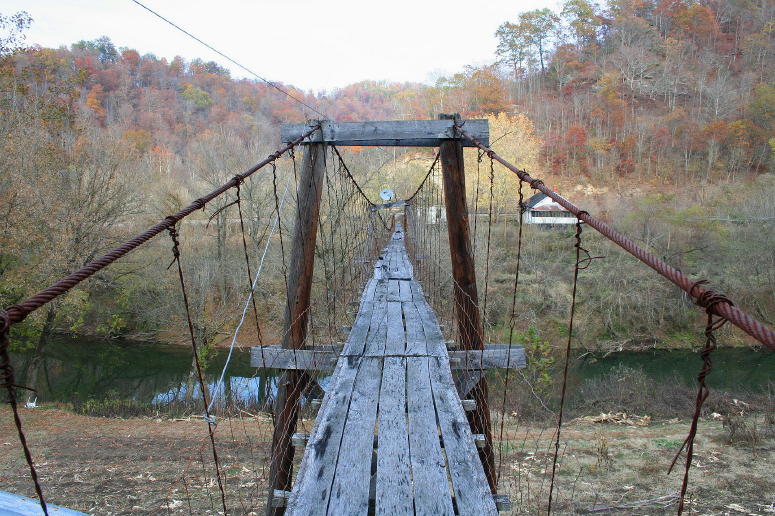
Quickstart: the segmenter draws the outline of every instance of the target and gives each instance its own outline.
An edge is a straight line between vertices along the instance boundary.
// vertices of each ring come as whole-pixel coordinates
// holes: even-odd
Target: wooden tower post
[[[463,145],[459,139],[446,139],[440,143],[440,158],[442,169],[451,260],[454,283],[453,287],[459,333],[462,347],[467,350],[475,350],[484,349],[483,331],[479,309],[474,257],[472,249],[465,191],[465,174],[463,158]],[[467,413],[472,433],[485,435],[485,444],[479,451],[480,458],[492,492],[496,492],[496,473],[492,442],[491,423],[488,402],[488,392],[486,380],[483,375],[471,391],[476,404],[476,410]],[[439,119],[445,120],[459,118],[459,115],[450,115],[440,114]]]
[[[309,315],[310,297],[314,265],[314,256],[320,204],[326,161],[326,143],[311,143],[306,146],[297,192],[297,218],[294,229],[292,251],[289,265],[287,303],[284,321],[285,334],[282,344],[283,348],[298,349],[303,347],[306,339]],[[306,372],[299,370],[290,370],[281,375],[275,407],[275,419],[269,480],[269,495],[266,514],[270,516],[281,516],[284,512],[284,507],[273,507],[274,490],[290,491],[291,487],[294,449],[291,440],[296,428],[301,396],[311,380]]]

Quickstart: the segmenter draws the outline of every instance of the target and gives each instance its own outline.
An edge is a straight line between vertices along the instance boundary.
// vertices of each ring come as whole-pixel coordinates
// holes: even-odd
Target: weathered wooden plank
[[[367,284],[367,286],[361,298],[360,308],[355,320],[342,352],[343,355],[361,355],[369,329],[372,317],[379,284],[378,280],[372,278]]]
[[[309,515],[313,516],[326,514],[334,474],[351,395],[361,360],[353,355],[339,360],[333,375],[330,390],[325,394],[305,452],[299,470],[286,514],[291,515]],[[359,312],[343,351],[356,351],[361,354],[367,337],[372,317],[379,282],[373,278],[368,281],[361,298]]]
[[[321,121],[322,131],[317,131],[301,143],[324,142],[341,146],[347,145],[374,146],[437,147],[442,142],[456,137],[452,120],[403,120],[397,121],[335,122]],[[463,121],[466,131],[481,141],[485,145],[489,145],[489,128],[487,119],[470,119]],[[285,124],[281,126],[280,136],[283,142],[290,142],[298,138],[315,126],[317,122],[295,124]],[[464,138],[460,140],[463,146],[475,146],[470,140]]]
[[[415,514],[419,516],[454,515],[451,494],[448,486],[446,464],[441,449],[429,373],[428,358],[407,358],[407,411],[409,426],[409,445],[414,491]]]
[[[348,515],[362,515],[368,513],[370,484],[371,480],[371,461],[380,385],[382,377],[382,358],[369,357],[362,359],[351,397],[349,409],[336,465],[336,470],[331,487],[331,495],[328,507],[328,514],[333,516]]]
[[[387,302],[381,300],[375,302],[368,335],[365,340],[365,346],[362,352],[363,356],[384,356],[387,337]]]
[[[402,302],[408,302],[412,301],[412,293],[410,283],[409,281],[399,281],[399,300]]]
[[[406,408],[407,374],[405,358],[393,357],[385,357],[384,362],[382,381],[379,398],[379,414],[377,460],[375,510],[377,515],[409,515],[413,513],[412,478],[409,457],[409,441]]]
[[[401,303],[399,302],[387,302],[387,327],[385,353],[387,355],[395,355],[404,354],[406,350],[406,343]]]
[[[427,350],[426,339],[422,324],[421,318],[416,306],[413,302],[402,303],[405,326],[406,338],[407,345],[406,350],[407,355],[427,355]]]
[[[471,391],[479,382],[484,375],[484,370],[464,370],[456,375],[454,378],[455,385],[458,395],[462,399],[468,397]]]
[[[392,279],[388,281],[388,292],[387,301],[391,302],[395,302],[400,301],[400,289],[399,285],[400,281]]]
[[[443,442],[451,481],[459,514],[464,515],[496,515],[497,511],[466,415],[456,393],[450,370],[445,361],[438,358],[429,358],[430,379]]]
[[[413,301],[419,315],[425,336],[427,349],[427,354],[447,358],[448,356],[445,341],[440,329],[433,311],[424,298]]]
[[[339,360],[331,385],[331,389],[326,393],[300,466],[286,512],[287,516],[321,516],[326,514],[330,495],[330,490],[336,470],[336,464],[351,398],[361,359],[356,357],[349,357]]]

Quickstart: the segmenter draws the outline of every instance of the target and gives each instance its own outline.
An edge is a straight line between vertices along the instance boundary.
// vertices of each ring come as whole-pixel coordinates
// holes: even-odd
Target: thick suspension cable
[[[170,215],[142,233],[127,241],[50,286],[18,304],[10,306],[0,313],[0,326],[16,324],[22,321],[31,313],[67,292],[80,283],[140,246],[149,240],[199,209],[203,209],[208,203],[225,192],[233,188],[265,166],[275,161],[321,127],[317,126],[275,152],[265,159],[244,172],[236,175],[226,183],[194,201],[186,207],[174,214]]]
[[[673,267],[634,243],[627,237],[575,205],[547,186],[539,179],[533,178],[525,171],[517,168],[467,132],[460,126],[455,124],[456,130],[464,137],[471,141],[488,155],[514,173],[533,188],[540,191],[562,206],[588,225],[686,292],[699,306],[711,310],[714,315],[723,317],[770,349],[775,351],[775,331],[729,302],[723,301],[716,303],[711,306],[707,306],[708,292],[714,292],[704,288]]]

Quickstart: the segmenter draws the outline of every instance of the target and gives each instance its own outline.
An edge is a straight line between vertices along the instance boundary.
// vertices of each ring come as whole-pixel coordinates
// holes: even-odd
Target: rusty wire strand
[[[239,178],[236,188],[236,203],[238,210],[242,242],[247,274],[247,279],[254,316],[254,320],[259,346],[263,346],[263,341],[255,297],[253,282],[253,277],[250,262],[247,243],[245,235],[245,230],[241,199],[241,193],[240,186],[243,181]],[[263,349],[262,354],[263,357]]]
[[[686,457],[684,473],[678,503],[677,513],[679,516],[683,513],[688,485],[688,480],[694,453],[694,443],[703,404],[711,393],[705,382],[712,369],[711,353],[716,349],[717,345],[715,331],[721,328],[728,320],[722,317],[714,320],[713,307],[720,303],[733,303],[723,295],[710,291],[706,291],[697,298],[697,304],[705,308],[707,316],[705,331],[706,342],[704,347],[699,351],[703,364],[697,378],[698,384],[698,390],[695,402],[695,408],[690,426],[689,433],[674,457],[668,470],[670,475],[682,452],[686,449]],[[707,283],[707,280],[701,280],[694,283],[692,290],[700,285]]]
[[[179,235],[174,225],[167,228],[173,244],[172,251],[174,257],[172,262],[177,264],[178,275],[186,316],[196,368],[197,376],[203,400],[204,410],[204,418],[208,425],[208,430],[216,472],[217,479],[224,511],[224,515],[228,515],[224,486],[221,476],[219,460],[213,431],[213,427],[216,423],[209,411],[207,395],[207,391],[202,370],[198,351],[185,281],[180,258],[180,248]]]
[[[511,366],[511,350],[513,343],[513,339],[516,322],[516,305],[517,293],[519,282],[522,248],[524,204],[523,181],[518,179],[519,217],[517,247],[516,268],[514,278],[509,324],[509,333],[508,350],[505,376],[501,404],[501,418],[499,432],[498,481],[501,477],[503,457],[503,442],[506,398],[508,390]]]
[[[560,444],[564,407],[566,397],[571,345],[573,337],[574,320],[577,302],[576,301],[577,289],[579,272],[587,268],[593,260],[601,257],[591,257],[588,251],[582,245],[582,222],[579,216],[576,223],[575,244],[574,242],[575,254],[575,260],[572,289],[572,296],[568,327],[568,336],[566,344],[564,359],[563,376],[559,411],[557,416],[556,435],[552,465],[552,469],[548,499],[547,514],[551,514],[557,464]],[[582,253],[586,256],[582,259]]]
[[[18,438],[22,447],[23,451],[38,498],[38,500],[44,515],[48,516],[48,508],[44,498],[38,475],[26,437],[18,409],[18,405],[16,397],[16,388],[23,388],[29,390],[35,390],[15,384],[15,374],[10,359],[8,351],[10,344],[9,336],[10,324],[5,314],[0,314],[0,386],[6,389],[8,396],[8,402],[11,407]]]

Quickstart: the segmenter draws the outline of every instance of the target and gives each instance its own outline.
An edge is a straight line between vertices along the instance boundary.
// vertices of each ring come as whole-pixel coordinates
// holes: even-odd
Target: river
[[[27,378],[32,357],[31,351],[11,353],[17,376],[17,383],[24,385],[31,382],[37,389],[38,403],[52,402],[77,404],[92,400],[118,399],[163,406],[185,398],[192,359],[190,347],[109,339],[56,336],[46,346],[34,379]],[[651,350],[647,351],[613,353],[607,356],[588,354],[582,359],[574,359],[571,372],[576,381],[598,377],[622,366],[639,369],[654,381],[678,381],[692,386],[702,363],[697,353],[687,350]],[[708,380],[709,387],[716,390],[737,392],[764,393],[775,388],[775,353],[744,348],[720,348],[713,353],[713,372]],[[259,370],[250,366],[249,350],[235,349],[225,376],[224,388],[216,388],[228,353],[228,349],[219,349],[209,361],[205,370],[206,379],[212,391],[222,397],[225,393],[243,406],[264,406],[276,391],[277,370]],[[324,375],[318,382],[324,390],[327,383]]]

